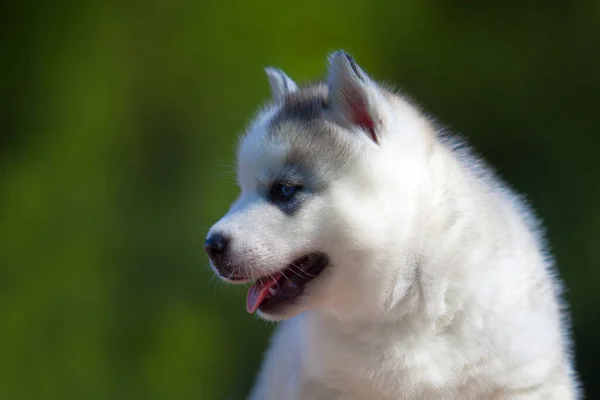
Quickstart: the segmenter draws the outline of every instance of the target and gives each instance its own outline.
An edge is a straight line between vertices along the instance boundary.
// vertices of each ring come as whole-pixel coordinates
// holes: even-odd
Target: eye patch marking
[[[260,194],[271,204],[277,207],[287,215],[293,215],[299,210],[301,205],[312,193],[310,186],[305,184],[306,178],[294,166],[288,165],[277,173],[270,174],[272,178],[267,182],[260,182],[258,189]]]
[[[297,193],[303,189],[302,185],[295,184],[283,181],[279,181],[274,183],[271,187],[270,193],[269,193],[271,201],[276,202],[283,202],[290,201]]]
[[[268,201],[279,208],[283,212],[288,215],[293,215],[297,212],[304,201],[308,198],[309,194],[303,185],[294,183],[284,180],[277,180],[272,183],[267,194]]]

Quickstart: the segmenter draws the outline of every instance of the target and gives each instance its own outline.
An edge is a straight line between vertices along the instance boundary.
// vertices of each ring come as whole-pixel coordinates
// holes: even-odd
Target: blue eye
[[[273,197],[275,200],[284,201],[291,199],[295,195],[299,189],[299,186],[293,185],[286,183],[277,183],[273,188]]]

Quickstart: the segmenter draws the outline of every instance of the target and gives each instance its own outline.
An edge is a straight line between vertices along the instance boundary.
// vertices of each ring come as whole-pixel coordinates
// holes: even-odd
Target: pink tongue
[[[263,283],[257,282],[249,288],[247,296],[247,300],[246,304],[247,312],[251,314],[255,313],[269,293],[269,289],[277,284],[277,282],[281,275],[277,274],[278,275],[268,278],[267,282]]]

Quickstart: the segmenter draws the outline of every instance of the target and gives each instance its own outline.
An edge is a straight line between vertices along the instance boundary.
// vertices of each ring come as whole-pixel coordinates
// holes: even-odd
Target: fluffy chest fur
[[[502,320],[488,310],[475,310],[466,308],[453,316],[441,317],[437,323],[426,324],[423,319],[408,317],[398,323],[372,324],[349,324],[317,315],[303,315],[282,323],[274,337],[259,382],[263,382],[255,390],[253,399],[344,399],[348,400],[427,399],[507,399],[515,398],[564,399],[574,398],[568,367],[561,353],[553,350],[560,339],[558,327],[552,324],[553,318],[517,315]],[[523,319],[530,317],[532,325],[527,327],[532,337],[508,338],[500,332],[507,329],[522,330]]]

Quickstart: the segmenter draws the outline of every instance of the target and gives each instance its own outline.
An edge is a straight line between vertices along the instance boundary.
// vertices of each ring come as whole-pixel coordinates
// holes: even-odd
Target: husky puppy
[[[561,286],[533,213],[484,164],[456,140],[445,134],[408,99],[374,81],[343,50],[331,54],[326,82],[300,87],[281,70],[266,68],[273,100],[259,113],[240,142],[238,156],[238,179],[241,193],[225,216],[210,229],[205,245],[215,273],[227,283],[251,283],[246,303],[247,311],[270,321],[282,321],[273,337],[251,396],[251,400],[516,399],[578,399],[579,391],[570,353],[569,322],[560,300]]]

